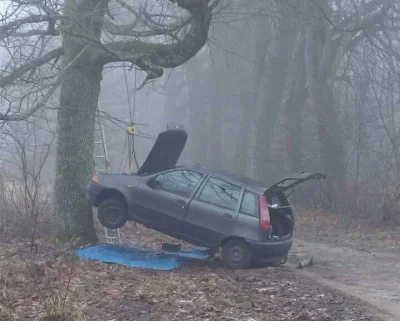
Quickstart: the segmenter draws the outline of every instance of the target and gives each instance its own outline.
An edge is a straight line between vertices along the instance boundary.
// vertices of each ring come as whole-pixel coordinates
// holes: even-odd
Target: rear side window
[[[200,195],[199,196],[199,200],[208,203],[221,207],[233,210],[235,209],[241,194],[242,187],[227,182],[216,178],[210,178],[204,187]]]
[[[258,217],[259,217],[259,211],[258,196],[254,193],[247,191],[244,192],[243,198],[241,203],[240,212],[251,216]]]

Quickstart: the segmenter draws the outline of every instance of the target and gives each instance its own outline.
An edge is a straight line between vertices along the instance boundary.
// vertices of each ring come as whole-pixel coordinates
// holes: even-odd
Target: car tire
[[[101,224],[107,228],[112,229],[116,229],[120,228],[127,222],[128,218],[126,204],[125,206],[124,202],[118,199],[114,199],[110,198],[112,199],[107,199],[101,202],[98,211],[98,218]]]
[[[245,241],[239,239],[235,239],[229,241],[224,244],[222,254],[222,258],[225,265],[230,268],[235,269],[245,269],[250,267],[252,260],[252,253],[251,249]]]

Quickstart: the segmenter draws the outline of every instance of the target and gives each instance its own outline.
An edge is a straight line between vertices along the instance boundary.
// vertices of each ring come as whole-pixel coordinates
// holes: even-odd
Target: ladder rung
[[[97,173],[109,173],[110,171],[108,165],[108,157],[105,138],[104,126],[101,122],[102,118],[100,115],[100,110],[98,110],[98,114],[96,115],[95,126],[95,132],[94,145],[103,145],[104,150],[102,151],[95,147],[95,151],[93,156],[95,165],[94,168]],[[110,236],[116,233],[104,227],[105,238],[107,243],[122,243],[121,238],[120,230],[118,228],[116,232],[117,236]],[[101,135],[99,137],[99,130]]]

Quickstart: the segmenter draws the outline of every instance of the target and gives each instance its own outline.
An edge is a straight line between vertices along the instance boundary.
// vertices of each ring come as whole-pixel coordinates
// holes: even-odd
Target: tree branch
[[[52,85],[51,84],[50,88],[40,101],[30,109],[25,112],[11,115],[5,114],[0,113],[0,121],[21,121],[26,120],[43,107],[53,94],[61,83],[61,77],[59,77],[56,82]]]
[[[45,105],[46,103],[54,93],[61,83],[66,72],[74,66],[75,64],[85,52],[88,46],[85,46],[75,57],[73,60],[71,60],[59,74],[54,84],[50,85],[50,88],[46,94],[42,98],[39,102],[30,109],[22,113],[11,115],[4,114],[0,113],[0,121],[20,121],[28,119],[30,117]]]
[[[364,17],[361,20],[357,13],[355,13],[348,18],[339,24],[335,24],[325,11],[321,5],[315,0],[310,0],[318,9],[323,16],[327,20],[334,30],[342,32],[346,32],[355,33],[368,27],[375,22],[374,21],[382,16],[392,5],[393,1],[389,0],[373,1],[366,3],[364,2],[359,11],[361,12]]]
[[[106,19],[105,18],[104,25],[104,30],[113,35],[117,35],[133,37],[139,38],[142,37],[147,37],[161,35],[179,30],[186,25],[191,22],[191,17],[183,21],[172,24],[166,25],[165,26],[157,24],[153,21],[151,26],[150,23],[144,24],[151,29],[138,31],[137,30],[133,30],[137,25],[140,21],[138,19],[134,22],[128,25],[119,26]]]
[[[189,31],[183,39],[171,44],[164,44],[148,43],[138,40],[124,41],[120,41],[104,45],[105,49],[99,56],[99,61],[104,64],[114,62],[129,61],[137,65],[148,73],[148,78],[153,79],[162,75],[162,68],[173,68],[182,64],[194,56],[203,46],[206,42],[211,19],[211,10],[218,4],[219,0],[214,1],[209,8],[208,4],[209,0],[176,0],[178,6],[188,11],[191,15],[191,27]],[[174,2],[174,0],[169,1]]]
[[[51,61],[51,60],[59,58],[64,53],[64,49],[61,47],[47,53],[39,58],[32,60],[21,66],[13,71],[8,75],[0,78],[0,89],[11,84],[20,77],[26,73],[42,65]]]
[[[31,15],[24,18],[14,20],[0,27],[0,41],[10,36],[25,36],[23,37],[34,35],[59,35],[59,31],[55,29],[55,25],[56,21],[61,16],[47,15]],[[40,22],[48,22],[48,26],[46,30],[32,30],[25,32],[16,32],[20,27],[26,24],[42,23]]]

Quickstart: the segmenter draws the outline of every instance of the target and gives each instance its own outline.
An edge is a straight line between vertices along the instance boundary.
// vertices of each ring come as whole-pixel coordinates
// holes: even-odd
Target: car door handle
[[[186,202],[182,200],[176,200],[177,205],[178,204],[183,208],[185,208],[186,204]]]
[[[232,215],[227,213],[224,213],[223,216],[227,218],[232,219]]]

